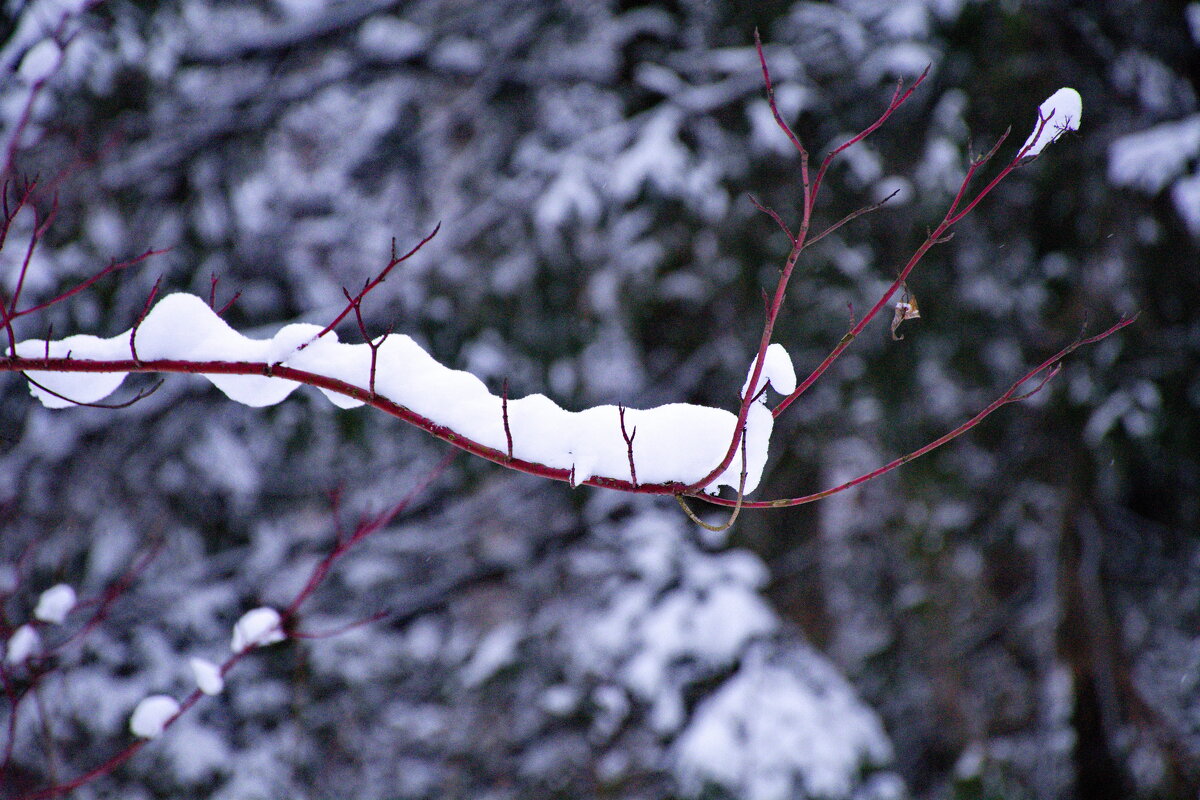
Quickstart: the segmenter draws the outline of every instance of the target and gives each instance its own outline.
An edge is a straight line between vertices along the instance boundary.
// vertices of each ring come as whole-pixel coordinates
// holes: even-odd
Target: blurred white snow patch
[[[1200,237],[1200,172],[1181,179],[1176,182],[1171,191],[1171,196],[1177,210],[1193,236]]]
[[[1133,386],[1115,391],[1097,408],[1093,411],[1084,429],[1084,438],[1091,444],[1097,444],[1115,428],[1120,423],[1127,434],[1134,438],[1143,438],[1153,432],[1161,403],[1161,396],[1156,386],[1148,381],[1141,381]]]
[[[539,701],[539,706],[549,714],[559,717],[565,717],[572,713],[578,706],[581,700],[579,690],[570,684],[559,684],[550,687],[543,692]]]
[[[894,2],[880,21],[881,28],[894,39],[922,39],[927,37],[929,33],[930,12],[924,0],[908,0],[904,2]]]
[[[557,175],[542,192],[534,210],[534,221],[540,232],[544,235],[572,220],[577,220],[587,228],[594,225],[602,212],[602,203],[587,173],[587,162],[577,154],[565,158]]]
[[[944,136],[936,136],[929,141],[916,170],[917,181],[925,189],[948,192],[952,194],[958,190],[963,177],[960,152],[956,144]]]
[[[0,564],[0,594],[8,594],[14,592],[19,585],[20,576],[14,564]]]
[[[902,176],[890,175],[882,178],[873,186],[871,192],[872,202],[877,203],[887,200],[889,206],[901,206],[910,202],[914,195],[914,189],[910,180]]]
[[[1143,131],[1118,138],[1109,146],[1109,179],[1115,184],[1137,188],[1148,193],[1157,193],[1186,172],[1189,164],[1200,152],[1200,113],[1178,121],[1162,123]]]
[[[245,613],[234,626],[230,649],[235,653],[240,653],[251,647],[263,646],[283,641],[287,638],[281,628],[282,621],[278,611],[269,607],[260,607]]]
[[[470,660],[462,670],[462,679],[465,686],[472,688],[479,686],[505,667],[513,663],[520,638],[520,627],[515,623],[505,623],[488,632],[480,641]]]
[[[859,72],[859,79],[866,83],[873,84],[888,78],[916,79],[927,68],[936,63],[938,52],[931,48],[914,42],[899,42],[878,49],[862,62]]]
[[[76,604],[77,598],[74,590],[71,586],[64,584],[58,584],[44,591],[40,596],[32,616],[41,621],[54,624],[61,624]]]
[[[982,774],[986,761],[986,752],[983,745],[978,742],[971,742],[961,753],[954,766],[954,775],[957,780],[962,781],[973,779]]]
[[[327,8],[328,4],[327,0],[274,0],[274,4],[290,17],[314,17]]]
[[[650,182],[669,195],[683,185],[688,165],[687,151],[678,136],[682,120],[681,112],[671,106],[663,106],[651,116],[629,147],[615,159],[612,165],[610,186],[616,198],[623,201],[631,200],[641,188],[644,182]]]
[[[7,643],[5,657],[5,662],[13,665],[23,663],[36,653],[41,647],[40,637],[31,625],[26,624],[19,627],[10,637]]]
[[[135,708],[130,718],[130,730],[136,736],[149,739],[157,738],[163,731],[167,722],[179,713],[180,707],[177,701],[170,696],[158,694],[149,696],[141,700]]]
[[[21,61],[18,72],[22,79],[31,84],[44,80],[51,76],[59,66],[62,52],[56,42],[48,38],[40,41],[29,49]]]
[[[752,651],[739,671],[717,691],[701,703],[688,727],[674,745],[675,769],[687,795],[698,796],[713,785],[745,800],[790,800],[797,797],[842,797],[850,795],[859,783],[864,769],[886,763],[892,759],[891,745],[876,714],[860,701],[844,678],[820,655],[805,648],[788,654],[788,668],[768,664],[760,651]]]
[[[1079,130],[1082,114],[1082,100],[1078,92],[1072,88],[1065,87],[1058,90],[1039,106],[1038,112],[1039,116],[1030,135],[1022,148],[1026,157],[1036,156],[1048,145],[1068,130]]]
[[[1200,113],[1179,121],[1162,123],[1146,130],[1119,138],[1109,148],[1109,178],[1114,184],[1133,187],[1149,194],[1156,194],[1170,185],[1170,195],[1177,211],[1193,236],[1200,236],[1200,172],[1193,166],[1200,153]]]
[[[206,695],[215,695],[220,694],[224,687],[224,681],[219,666],[209,660],[197,657],[191,657],[189,663],[197,686]]]
[[[617,674],[629,693],[650,705],[650,719],[658,732],[678,731],[684,721],[683,688],[690,682],[717,673],[734,662],[754,638],[770,634],[779,625],[776,617],[755,590],[766,574],[759,558],[747,552],[735,551],[720,555],[680,552],[680,523],[657,511],[636,517],[625,525],[639,530],[639,537],[621,537],[639,577],[616,585],[608,603],[573,633],[580,663],[603,674]],[[668,588],[676,580],[680,586]]]
[[[421,54],[426,48],[429,36],[412,22],[385,15],[377,15],[366,20],[359,29],[358,46],[366,54],[377,59],[394,62],[404,61]]]
[[[793,363],[786,349],[780,343],[772,343],[767,350],[760,379],[756,387],[756,392],[769,382],[774,390],[781,394],[786,395],[795,390],[797,383]],[[744,396],[753,373],[754,363],[752,362],[741,391]]]
[[[473,75],[483,69],[487,56],[486,47],[481,41],[462,37],[450,36],[441,41],[433,52],[431,60],[435,67],[447,71]]]
[[[255,458],[248,445],[217,422],[207,426],[204,437],[187,448],[187,459],[215,485],[240,498],[247,498],[256,494],[260,483]]]
[[[193,785],[219,775],[230,769],[230,747],[223,737],[210,727],[182,721],[172,727],[172,734],[163,744],[171,763],[172,770],[182,783]]]
[[[593,691],[590,699],[594,707],[593,722],[593,730],[603,738],[607,738],[618,730],[629,714],[631,706],[627,693],[619,686],[609,684],[599,686]]]

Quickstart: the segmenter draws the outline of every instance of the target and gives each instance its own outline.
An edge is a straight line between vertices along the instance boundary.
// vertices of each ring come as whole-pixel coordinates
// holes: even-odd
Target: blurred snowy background
[[[896,343],[879,322],[777,426],[762,498],[820,490],[917,447],[967,418],[1081,328],[1141,310],[1138,324],[1075,356],[1042,395],[998,413],[962,440],[879,481],[812,507],[745,514],[727,536],[690,526],[673,503],[539,482],[463,456],[401,519],[343,559],[300,617],[304,630],[330,630],[382,611],[382,620],[337,636],[276,644],[239,664],[226,687],[114,773],[73,796],[257,798],[938,798],[1195,797],[1200,771],[1200,122],[1200,3],[928,0],[801,2],[530,0],[182,0],[178,2],[6,0],[0,6],[0,141],[24,174],[52,175],[79,156],[89,161],[59,188],[60,214],[24,291],[38,298],[150,246],[171,251],[77,298],[53,316],[54,331],[112,334],[128,327],[160,273],[165,289],[241,296],[227,315],[239,329],[329,319],[352,288],[442,220],[442,233],[370,297],[367,326],[410,333],[439,358],[517,396],[544,391],[566,407],[691,401],[732,408],[786,242],[747,194],[797,218],[798,162],[770,119],[751,42],[761,29],[784,112],[817,154],[875,118],[897,79],[932,72],[909,106],[831,171],[818,217],[825,223],[899,189],[890,206],[843,229],[804,257],[778,333],[804,375],[843,335],[849,314],[869,306],[950,202],[967,160],[1012,124],[1017,148],[1043,99],[1065,84],[1083,95],[1083,127],[1005,183],[909,280],[923,314]],[[314,394],[261,411],[230,403],[205,383],[177,377],[130,409],[47,411],[11,376],[0,381],[0,635],[9,640],[46,588],[63,581],[91,600],[160,546],[102,623],[56,653],[33,698],[11,710],[37,663],[7,656],[0,726],[13,746],[0,786],[6,798],[77,775],[128,744],[128,714],[146,694],[190,692],[189,657],[222,658],[233,622],[255,605],[285,605],[334,541],[333,490],[347,519],[394,503],[441,459],[445,446],[377,412],[338,410]],[[83,611],[37,631],[48,649],[78,630]],[[0,253],[0,283],[11,293],[19,253]],[[32,89],[45,77],[28,126],[14,138]]]

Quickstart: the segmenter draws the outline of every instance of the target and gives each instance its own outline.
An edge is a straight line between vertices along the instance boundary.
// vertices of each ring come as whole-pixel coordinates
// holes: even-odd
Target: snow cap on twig
[[[72,587],[66,584],[58,584],[43,592],[40,596],[32,616],[39,620],[53,624],[61,624],[76,604],[76,594]]]
[[[10,636],[6,647],[5,662],[12,665],[24,663],[41,648],[40,638],[34,628],[27,624],[21,626]]]
[[[1066,131],[1079,129],[1082,113],[1082,101],[1078,92],[1072,88],[1065,87],[1058,90],[1039,106],[1038,119],[1031,134],[1021,150],[1027,158],[1038,155],[1045,146],[1056,140]]]
[[[179,703],[172,697],[160,694],[149,696],[141,700],[135,708],[130,719],[130,730],[136,736],[148,739],[156,738],[161,735],[167,723],[180,712]]]
[[[795,390],[797,383],[793,362],[784,346],[778,343],[771,343],[766,352],[762,372],[756,388],[758,391],[769,382],[777,393],[786,395]],[[754,367],[753,361],[742,389],[742,395],[746,392]]]
[[[209,660],[193,656],[189,661],[190,666],[198,688],[206,695],[216,695],[222,693],[224,686],[224,680],[221,674],[220,667]]]
[[[240,653],[252,647],[264,646],[285,640],[286,636],[282,630],[282,620],[275,608],[261,607],[252,610],[243,615],[234,626],[231,648],[234,653]]]

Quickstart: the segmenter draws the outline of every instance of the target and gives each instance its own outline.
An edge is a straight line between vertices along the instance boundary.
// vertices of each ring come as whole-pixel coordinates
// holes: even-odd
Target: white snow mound
[[[1059,89],[1040,105],[1038,110],[1039,116],[1033,130],[1022,148],[1026,157],[1036,156],[1049,144],[1055,141],[1068,130],[1078,130],[1081,122],[1082,112],[1082,100],[1078,92],[1073,88],[1065,87]]]
[[[136,332],[135,343],[139,360],[238,362],[290,367],[339,380],[367,391],[371,382],[371,348],[366,344],[341,343],[332,331],[319,339],[320,325],[288,324],[268,340],[249,339],[233,329],[199,297],[180,293],[163,297],[146,316]],[[440,426],[502,453],[508,453],[504,404],[477,376],[441,365],[408,336],[391,334],[376,350],[375,392]],[[618,406],[602,405],[572,413],[541,394],[507,401],[507,418],[514,458],[574,472],[575,484],[593,477],[632,481],[628,449]],[[736,415],[722,409],[679,403],[648,409],[625,409],[625,433],[631,438],[638,484],[698,483],[725,457],[736,426]],[[46,407],[59,408],[99,401],[120,387],[126,372],[73,373],[30,371],[29,376],[49,392],[31,384],[31,391]],[[130,331],[105,339],[80,334],[56,341],[25,340],[15,348],[20,357],[70,358],[77,361],[130,361]],[[256,407],[278,404],[296,388],[297,382],[264,375],[204,375],[234,401]],[[774,419],[763,401],[752,406],[746,427],[746,493],[755,490],[765,466]],[[796,379],[790,358],[781,344],[770,345],[758,387],[768,382],[782,394],[794,390]],[[742,471],[740,454],[705,488],[715,492],[723,486],[737,489]],[[357,399],[322,390],[340,408],[362,405]]]
[[[180,707],[177,701],[170,696],[158,694],[149,696],[140,701],[132,713],[129,724],[131,732],[136,736],[149,739],[157,738],[164,730],[167,722],[178,714]]]

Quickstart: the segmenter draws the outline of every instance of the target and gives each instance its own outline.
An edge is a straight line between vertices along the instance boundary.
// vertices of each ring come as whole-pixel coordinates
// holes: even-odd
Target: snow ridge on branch
[[[160,299],[136,327],[107,339],[81,334],[58,340],[26,340],[16,344],[17,357],[47,361],[48,371],[29,371],[31,393],[47,407],[60,408],[99,401],[118,389],[132,369],[120,370],[121,363],[187,362],[234,401],[258,408],[284,401],[300,383],[276,374],[285,368],[334,379],[358,390],[359,399],[345,391],[318,387],[329,400],[341,408],[360,407],[369,396],[387,399],[462,437],[517,459],[573,472],[576,484],[593,478],[630,479],[630,453],[623,430],[637,430],[636,472],[641,484],[693,483],[719,463],[734,433],[737,416],[721,409],[678,402],[646,410],[604,404],[572,413],[541,394],[515,399],[492,394],[477,376],[441,365],[409,336],[395,334],[362,344],[341,343],[334,332],[313,324],[285,325],[270,339],[250,339],[231,328],[201,297],[177,292]],[[746,492],[757,486],[765,464],[774,419],[761,397],[748,416]],[[795,388],[795,377],[790,358],[780,344],[771,345],[766,376],[783,395]],[[742,463],[734,463],[706,486],[713,492],[723,485],[738,489]],[[245,364],[245,375],[204,371],[209,364]],[[79,369],[109,363],[109,372],[62,371],[64,364],[50,365],[62,359]],[[136,337],[136,354],[129,346]]]

